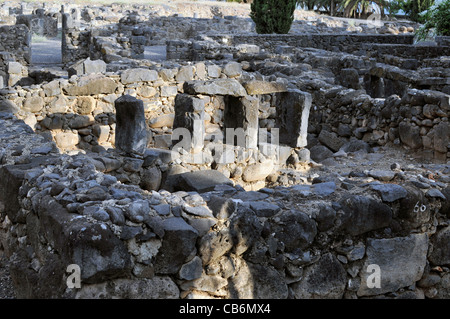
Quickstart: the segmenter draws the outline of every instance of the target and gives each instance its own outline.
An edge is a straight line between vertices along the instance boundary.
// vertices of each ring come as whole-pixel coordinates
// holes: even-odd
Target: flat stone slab
[[[369,187],[374,190],[377,191],[381,196],[383,201],[388,202],[393,202],[399,199],[406,197],[408,193],[406,189],[399,185],[393,184],[375,184],[375,183]]]
[[[268,194],[256,191],[247,191],[243,192],[240,192],[232,197],[235,199],[238,199],[243,201],[246,202],[260,201],[270,196]]]
[[[184,93],[195,95],[195,94],[216,95],[244,96],[248,94],[247,93],[243,86],[235,79],[216,79],[218,80],[204,81],[197,81],[199,80],[188,81],[184,83]]]
[[[233,186],[233,182],[222,174],[222,173],[216,170],[200,170],[202,171],[189,172],[180,174],[180,182],[178,186],[178,190],[191,191],[195,191],[199,193],[205,193],[203,192],[213,191],[217,185],[223,184]]]

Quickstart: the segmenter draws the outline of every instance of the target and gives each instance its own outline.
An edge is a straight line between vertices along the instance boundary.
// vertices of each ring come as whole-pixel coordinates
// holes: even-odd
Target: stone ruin
[[[449,298],[449,294],[450,142],[450,104],[449,43],[444,37],[431,44],[415,44],[412,24],[387,22],[381,28],[347,25],[321,17],[296,19],[289,35],[256,35],[249,16],[225,13],[227,6],[199,12],[192,17],[168,13],[165,7],[136,5],[37,7],[30,10],[29,4],[19,7],[2,5],[2,11],[17,19],[0,28],[0,74],[4,84],[0,92],[0,255],[7,258],[16,298],[280,298]],[[32,74],[32,33],[53,36],[55,26],[61,33],[62,68],[67,73]],[[76,264],[81,270],[81,288],[70,288],[68,266]],[[144,59],[149,46],[165,46],[165,61]],[[381,287],[368,286],[369,265],[377,264],[381,272]]]

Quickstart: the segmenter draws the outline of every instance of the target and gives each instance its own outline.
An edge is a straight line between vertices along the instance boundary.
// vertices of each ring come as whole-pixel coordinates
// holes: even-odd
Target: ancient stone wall
[[[369,52],[372,52],[377,43],[401,48],[402,52],[405,52],[405,48],[412,44],[414,39],[414,35],[382,35],[352,34],[331,34],[277,35],[262,35],[222,34],[212,33],[205,36],[199,36],[200,39],[184,39],[170,40],[166,41],[167,49],[167,59],[174,59],[201,61],[211,59],[221,59],[228,58],[237,52],[257,54],[256,50],[264,49],[267,53],[280,53],[288,47],[293,48],[312,48],[326,50],[333,52],[343,52],[361,55],[365,55]],[[421,49],[417,48],[416,50],[422,52],[424,57],[432,51],[434,56],[437,54],[444,54],[448,48],[444,47],[428,47]]]
[[[18,62],[24,65],[28,65],[31,60],[31,34],[28,28],[24,25],[15,25],[13,26],[0,26],[0,52],[4,51],[10,53],[14,58]]]
[[[450,157],[449,140],[449,95],[437,91],[409,89],[401,96],[394,94],[383,100],[373,99],[363,91],[348,89],[337,91],[332,89],[324,92],[321,96],[315,95],[316,106],[324,103],[312,112],[309,129],[309,133],[315,133],[320,141],[336,152],[353,136],[370,144],[382,146],[388,143],[401,144],[415,150],[424,150],[430,158],[434,158],[444,162]]]
[[[355,53],[360,51],[362,43],[406,44],[412,44],[414,39],[413,35],[406,34],[402,35],[360,34],[327,34],[279,35],[228,35],[225,34],[221,35],[208,35],[214,40],[234,46],[241,44],[255,44],[273,53],[276,47],[287,45],[295,47],[305,47],[321,49],[340,52]]]
[[[57,25],[58,21],[57,17],[55,17],[51,14],[46,14],[44,9],[38,9],[35,14],[27,15],[18,15],[16,18],[16,24],[23,24],[27,26],[31,32],[31,33],[36,35],[49,37],[51,38],[57,36],[58,30]]]
[[[215,179],[211,171],[200,171],[178,175],[178,191],[145,191],[137,186],[120,183],[116,177],[99,172],[96,167],[112,165],[105,157],[102,163],[83,154],[71,156],[58,154],[54,143],[36,134],[20,120],[15,120],[12,114],[1,113],[2,139],[9,142],[0,151],[0,181],[1,243],[11,262],[10,270],[20,298],[202,298],[361,298],[375,296],[407,298],[448,298],[448,272],[444,272],[449,262],[447,243],[449,230],[447,225],[449,188],[440,189],[438,180],[427,192],[406,181],[389,183],[380,175],[372,182],[354,179],[352,191],[335,182],[327,182],[246,192],[226,179]],[[115,156],[110,159],[125,170],[150,170],[155,160],[162,160],[166,155],[149,150],[143,159]],[[70,264],[81,268],[81,289],[68,285]],[[208,174],[209,188],[200,182],[202,174]]]

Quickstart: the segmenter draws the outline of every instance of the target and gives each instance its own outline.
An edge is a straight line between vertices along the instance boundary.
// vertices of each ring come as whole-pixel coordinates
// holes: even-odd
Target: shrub
[[[450,36],[450,0],[445,0],[445,1],[436,6],[431,7],[423,16],[424,20],[426,21],[424,25],[418,30],[417,35],[419,39],[425,39],[433,29],[432,36],[438,35],[443,36]]]
[[[282,34],[287,34],[291,27],[294,17],[294,13],[296,6],[296,0],[254,0],[251,6],[251,11],[250,16],[256,25],[256,32],[260,34],[269,34],[273,33]]]

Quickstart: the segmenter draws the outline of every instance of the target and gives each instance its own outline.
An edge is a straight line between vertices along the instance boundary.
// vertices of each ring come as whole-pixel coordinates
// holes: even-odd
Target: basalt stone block
[[[26,216],[20,213],[19,191],[26,176],[27,172],[39,168],[40,165],[51,165],[54,161],[54,157],[50,156],[43,156],[32,159],[30,163],[26,164],[11,165],[7,165],[0,167],[0,189],[3,189],[0,193],[0,200],[4,205],[9,218],[12,222],[25,223]]]
[[[399,125],[399,134],[401,142],[413,149],[417,149],[422,147],[422,139],[420,135],[420,129],[418,126],[414,126],[409,123],[403,122],[402,121]]]
[[[220,172],[216,170],[200,170],[202,171],[188,172],[180,174],[179,179],[179,184],[175,187],[179,190],[191,191],[195,191],[199,193],[205,193],[203,192],[213,191],[216,185],[224,184],[233,186],[233,182]]]
[[[63,90],[67,95],[74,96],[84,96],[102,94],[111,94],[116,92],[118,85],[113,79],[105,77],[101,75],[95,74],[91,74],[86,76],[81,77],[76,84],[69,85],[64,87]]]
[[[122,72],[121,75],[121,80],[123,84],[127,84],[139,82],[149,82],[154,81],[158,79],[158,75],[157,71],[153,70],[146,69],[140,68],[136,68],[134,69],[130,69]]]
[[[400,237],[384,239],[367,239],[366,258],[365,262],[360,272],[361,280],[361,284],[357,292],[357,296],[367,296],[380,295],[387,292],[394,292],[403,287],[407,287],[412,285],[422,277],[427,262],[428,236],[423,232],[418,234],[412,234],[406,237]],[[375,273],[369,269],[369,265],[378,265],[380,269],[380,287],[368,287],[367,283],[372,280],[368,277]]]
[[[404,188],[407,192],[406,196],[405,196],[399,200],[399,207],[397,217],[402,220],[403,227],[409,227],[414,228],[425,223],[429,221],[431,216],[431,211],[429,207],[429,202],[427,198],[423,192],[419,189],[413,186],[406,185]]]
[[[184,149],[187,151],[193,150],[198,151],[203,149],[205,129],[204,119],[205,115],[204,108],[204,101],[198,98],[185,94],[178,94],[175,98],[174,106],[175,114],[173,121],[173,132],[172,137],[175,145]],[[181,142],[177,139],[183,136]],[[187,130],[179,130],[183,128]]]
[[[131,270],[131,261],[130,256],[123,242],[116,237],[106,224],[102,223],[93,223],[81,218],[76,219],[62,206],[58,203],[50,196],[45,196],[40,201],[36,209],[45,238],[64,260],[69,264],[78,264],[82,270],[81,277],[82,282],[87,283],[93,283],[128,275]]]
[[[244,96],[246,95],[246,91],[242,85],[238,81],[234,79],[216,79],[218,80],[204,81],[195,80],[193,81],[188,81],[184,83],[184,92],[190,94],[220,95]]]
[[[388,206],[373,199],[368,197],[357,195],[351,195],[342,199],[339,203],[341,206],[344,213],[342,217],[342,226],[344,230],[352,235],[359,235],[374,230],[389,226],[392,219],[392,209]]]
[[[259,126],[258,121],[259,99],[249,96],[241,97],[225,96],[224,101],[225,101],[224,118],[224,125],[226,132],[226,144],[236,144],[242,147],[256,149],[258,144],[258,128]],[[237,143],[234,142],[236,138]]]
[[[275,233],[275,237],[285,245],[285,250],[288,252],[292,252],[299,248],[302,249],[306,249],[313,241],[317,233],[317,227],[315,221],[309,217],[306,213],[296,210],[282,212],[279,216],[279,223],[273,227],[271,231]]]
[[[429,257],[429,258],[433,265],[450,265],[450,227],[448,226],[439,231],[431,237],[431,242],[433,245],[433,249]]]
[[[185,222],[184,219],[177,217],[173,217],[164,220],[162,224],[164,231],[164,235],[162,245],[157,256],[156,255],[154,264],[155,268],[155,273],[160,274],[176,274],[185,262],[186,258],[192,254],[195,249],[196,240],[198,236],[198,231]]]
[[[305,147],[307,144],[307,132],[309,115],[312,102],[312,98],[310,94],[297,90],[293,90],[286,92],[274,93],[275,101],[275,105],[277,112],[276,125],[279,129],[279,141],[281,144],[288,145],[292,147]]]
[[[146,126],[143,102],[129,95],[124,95],[115,101],[116,115],[116,124],[115,145],[117,149],[129,154],[144,154],[147,144],[148,135]]]
[[[285,92],[287,91],[287,87],[285,83],[277,82],[272,82],[257,80],[252,80],[247,82],[243,85],[249,95],[270,94],[280,92]]]
[[[346,283],[347,283],[346,272],[344,268],[335,256],[330,253],[327,253],[320,258],[319,261],[306,268],[301,281],[292,285],[292,289],[295,297],[301,299],[341,299],[345,291]]]

